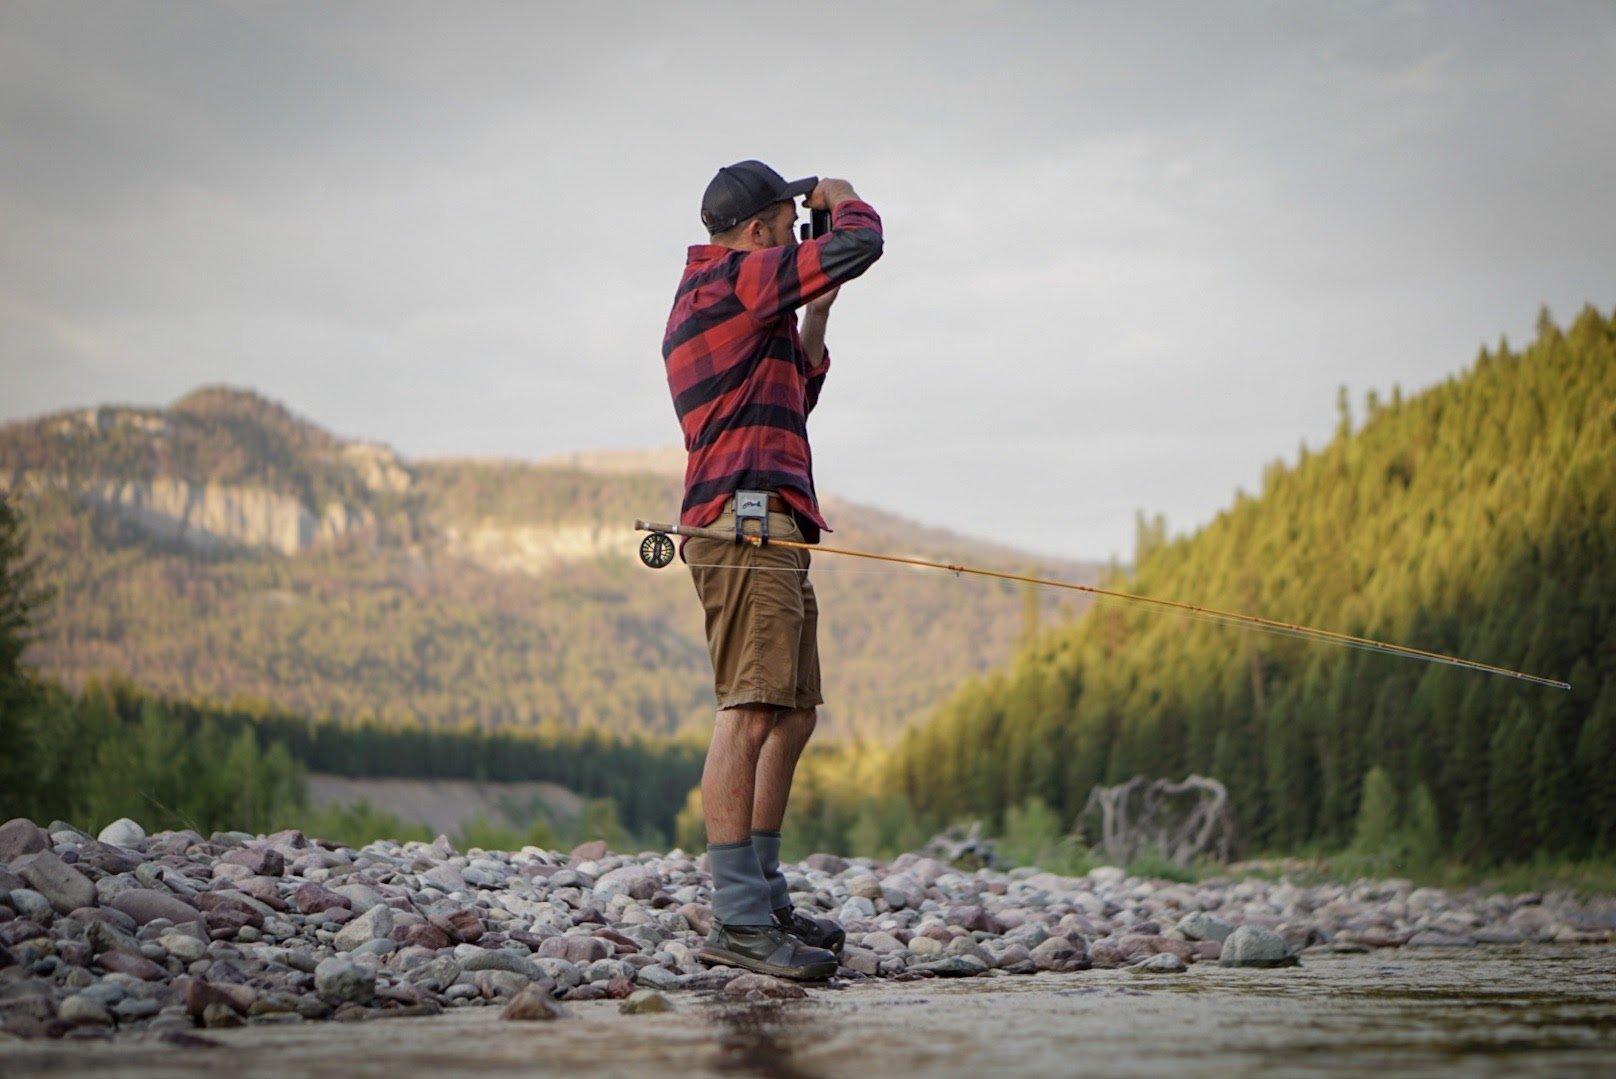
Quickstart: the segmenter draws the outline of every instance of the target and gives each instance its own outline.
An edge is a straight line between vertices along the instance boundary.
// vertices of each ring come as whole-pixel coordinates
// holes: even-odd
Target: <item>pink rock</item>
[[[609,853],[609,846],[604,840],[596,839],[579,844],[571,851],[570,860],[575,864],[587,861],[598,861],[605,858]]]
[[[724,988],[725,995],[734,998],[753,1000],[764,999],[799,999],[808,996],[803,988],[789,982],[766,975],[754,973],[745,973],[729,981]]]
[[[273,879],[268,877],[251,877],[240,882],[238,886],[242,892],[263,903],[277,912],[286,912],[289,908],[285,900],[281,898],[278,887]]]
[[[264,921],[264,914],[240,893],[225,891],[200,892],[195,901],[197,908],[209,915],[233,912],[242,915],[245,920],[238,924],[249,924],[261,929]],[[213,924],[213,919],[209,917],[209,925]]]
[[[705,905],[693,903],[686,903],[679,907],[679,912],[695,932],[703,936],[711,932],[713,921],[711,908]]]
[[[1065,972],[1089,969],[1091,964],[1089,956],[1076,945],[1062,937],[1051,937],[1032,949],[1030,957],[1036,966],[1043,971]]]
[[[96,963],[105,970],[130,975],[145,981],[158,981],[163,979],[167,973],[162,967],[145,957],[118,951],[106,951],[96,958]]]
[[[202,912],[176,895],[147,888],[129,888],[128,892],[121,892],[114,896],[107,906],[128,915],[140,926],[164,917],[178,926],[187,922],[202,922]]]
[[[338,908],[351,910],[351,903],[349,899],[317,883],[309,882],[300,886],[293,895],[292,903],[300,913],[307,915],[322,911],[330,911]]]
[[[435,909],[427,913],[428,921],[456,942],[473,943],[484,937],[485,925],[475,911],[465,908],[455,908],[446,910]]]
[[[0,825],[0,863],[8,863],[21,856],[46,850],[49,846],[49,840],[43,830],[26,818],[14,818]]]
[[[221,862],[245,866],[256,876],[280,877],[285,871],[285,858],[278,850],[266,847],[232,849],[220,858]]]

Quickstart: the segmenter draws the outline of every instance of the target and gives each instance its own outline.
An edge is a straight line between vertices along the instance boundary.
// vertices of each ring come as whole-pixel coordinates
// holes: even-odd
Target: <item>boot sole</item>
[[[697,954],[699,959],[710,964],[731,966],[792,980],[811,981],[822,981],[833,977],[838,966],[836,962],[811,964],[800,967],[788,967],[774,964],[720,948],[704,947]]]

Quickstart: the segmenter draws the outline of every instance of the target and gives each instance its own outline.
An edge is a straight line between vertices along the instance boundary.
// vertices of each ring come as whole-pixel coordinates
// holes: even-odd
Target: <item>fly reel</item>
[[[676,551],[675,545],[670,536],[662,532],[652,532],[644,538],[639,548],[639,555],[643,564],[654,569],[666,568],[673,561]]]

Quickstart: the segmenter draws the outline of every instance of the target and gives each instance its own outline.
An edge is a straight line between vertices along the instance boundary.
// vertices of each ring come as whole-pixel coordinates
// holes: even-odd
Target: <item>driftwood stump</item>
[[[1151,848],[1177,864],[1186,866],[1199,859],[1227,862],[1236,848],[1236,827],[1224,784],[1214,779],[1191,774],[1179,783],[1140,775],[1113,787],[1094,786],[1079,820],[1088,822],[1096,812],[1099,818],[1099,841],[1093,852],[1119,864],[1127,864]]]

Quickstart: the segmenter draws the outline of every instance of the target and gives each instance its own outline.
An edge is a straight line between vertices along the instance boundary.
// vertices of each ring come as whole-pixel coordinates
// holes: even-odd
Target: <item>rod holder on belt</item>
[[[770,495],[765,491],[739,490],[734,497],[734,520],[735,534],[734,541],[736,545],[749,541],[750,537],[745,528],[745,522],[750,521],[757,521],[756,546],[767,546],[769,539],[768,519]]]

